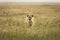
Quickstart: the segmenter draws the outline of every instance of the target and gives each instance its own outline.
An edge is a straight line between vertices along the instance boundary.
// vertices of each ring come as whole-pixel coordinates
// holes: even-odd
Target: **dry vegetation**
[[[0,40],[60,40],[60,17],[59,19],[60,15],[60,5],[8,5],[4,6],[0,6]],[[26,16],[29,14],[33,14],[34,16],[34,25],[32,27],[28,27],[26,21]]]

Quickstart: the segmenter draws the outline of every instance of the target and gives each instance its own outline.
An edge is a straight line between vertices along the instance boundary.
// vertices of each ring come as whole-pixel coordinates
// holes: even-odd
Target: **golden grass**
[[[59,9],[56,9],[54,7],[57,6],[56,8],[58,8],[58,6],[57,5],[54,6],[54,5],[51,6],[51,5],[50,6],[19,6],[19,5],[18,6],[5,6],[5,7],[3,6],[2,7],[0,6],[0,11],[2,12],[0,13],[0,40],[60,40],[59,36],[60,37],[60,18],[59,18],[60,17],[60,12],[59,12],[60,10]],[[28,24],[26,23],[26,17],[28,14],[31,14],[34,15],[34,25],[32,27],[29,27],[27,26]],[[57,13],[56,10],[59,10]],[[54,9],[53,9],[54,8]]]

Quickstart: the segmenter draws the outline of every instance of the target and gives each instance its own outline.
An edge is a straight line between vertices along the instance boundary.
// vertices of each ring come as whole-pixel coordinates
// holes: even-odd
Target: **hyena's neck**
[[[29,25],[31,28],[32,24],[32,20],[29,20]]]

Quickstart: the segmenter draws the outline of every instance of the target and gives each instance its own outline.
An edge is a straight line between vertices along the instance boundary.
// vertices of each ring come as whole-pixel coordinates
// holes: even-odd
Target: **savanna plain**
[[[60,40],[60,5],[0,5],[0,40]],[[28,25],[27,21],[28,22],[26,19],[27,15],[33,15],[34,19],[33,18],[34,23],[32,25],[34,26],[28,27],[30,26],[26,26]]]

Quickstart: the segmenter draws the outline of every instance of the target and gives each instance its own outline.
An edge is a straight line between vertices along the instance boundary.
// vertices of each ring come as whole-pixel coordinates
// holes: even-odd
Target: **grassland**
[[[4,5],[2,6],[0,6],[0,40],[60,40],[60,5],[5,5],[7,6]],[[26,17],[29,13],[30,14],[34,15],[34,25],[32,27],[28,27],[26,21]]]

